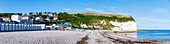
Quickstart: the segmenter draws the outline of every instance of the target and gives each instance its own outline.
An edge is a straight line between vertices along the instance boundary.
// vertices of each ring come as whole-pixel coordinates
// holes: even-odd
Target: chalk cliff
[[[117,27],[110,28],[114,31],[137,31],[137,29],[136,22],[132,21],[124,22],[119,23],[119,22],[110,21],[109,23],[110,23],[115,26]]]
[[[72,23],[73,27],[81,28],[88,29],[106,29],[116,31],[136,31],[137,29],[136,23],[133,17],[131,16],[125,15],[111,14],[106,14],[92,13],[73,13],[68,15],[67,15],[65,20],[70,21]]]

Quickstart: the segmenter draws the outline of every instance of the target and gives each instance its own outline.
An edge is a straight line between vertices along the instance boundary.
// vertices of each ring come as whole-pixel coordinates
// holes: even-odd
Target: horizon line
[[[170,28],[136,28],[139,29],[170,29]]]

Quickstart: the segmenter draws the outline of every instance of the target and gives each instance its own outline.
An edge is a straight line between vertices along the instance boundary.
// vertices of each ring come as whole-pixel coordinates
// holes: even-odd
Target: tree
[[[63,16],[62,17],[63,13],[61,12],[59,12],[58,17],[59,20],[61,20]]]
[[[54,14],[57,14],[57,12],[54,12]]]
[[[39,12],[38,16],[39,14],[41,17],[42,13],[43,12]]]
[[[40,13],[36,12],[36,16],[37,15]]]
[[[32,15],[33,13],[34,12],[30,12],[29,15]]]
[[[18,15],[22,15],[22,13],[17,13]]]
[[[44,12],[44,14],[47,14],[47,12]]]
[[[48,12],[48,14],[50,13],[52,12]]]
[[[51,16],[49,17],[51,21],[54,17],[52,16]]]

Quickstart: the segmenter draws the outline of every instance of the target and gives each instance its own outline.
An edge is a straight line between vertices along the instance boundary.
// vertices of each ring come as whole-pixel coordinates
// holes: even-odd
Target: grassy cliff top
[[[111,17],[115,16],[120,18],[124,17],[129,18],[132,16],[125,15],[113,14],[105,14],[95,13],[91,13],[88,12],[84,13],[72,13],[69,15],[80,14],[85,15],[89,15],[102,16]]]

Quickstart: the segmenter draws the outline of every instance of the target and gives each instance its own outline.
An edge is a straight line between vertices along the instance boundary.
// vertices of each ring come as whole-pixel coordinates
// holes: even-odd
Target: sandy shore
[[[168,43],[170,44],[170,42],[168,41],[152,40],[137,39],[132,37],[121,36],[114,33],[110,31],[104,30],[94,30],[96,31],[88,30],[83,32],[77,31],[63,31],[51,30],[48,30],[44,31],[29,31],[13,32],[0,32],[0,44],[120,44],[118,43],[127,44],[139,44],[143,43],[150,44],[168,44]]]

